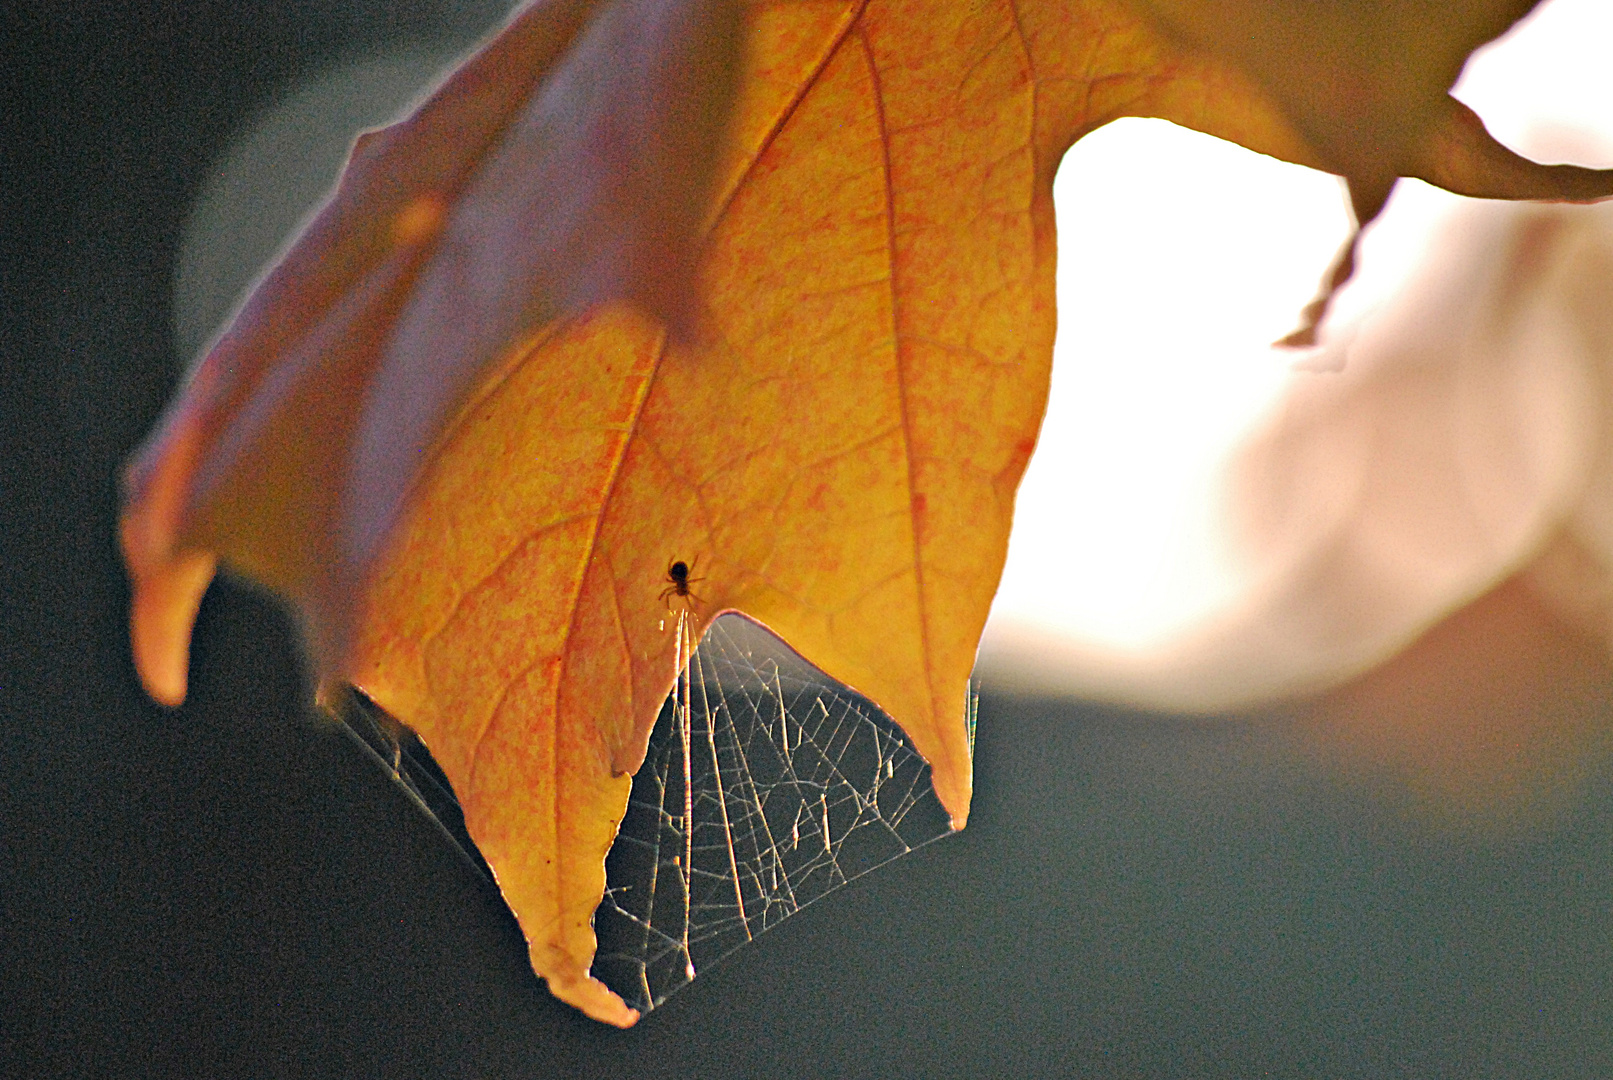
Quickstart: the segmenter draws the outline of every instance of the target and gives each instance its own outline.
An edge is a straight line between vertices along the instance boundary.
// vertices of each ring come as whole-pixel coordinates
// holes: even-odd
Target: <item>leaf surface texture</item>
[[[216,561],[276,587],[301,607],[322,679],[351,681],[420,733],[454,784],[474,836],[527,934],[534,966],[558,995],[600,1019],[626,1025],[638,1016],[588,974],[607,853],[679,654],[677,608],[696,637],[723,610],[743,610],[895,717],[926,761],[956,828],[968,818],[967,678],[1005,555],[1016,486],[1032,451],[1045,402],[1055,323],[1052,176],[1066,147],[1117,116],[1158,116],[1347,177],[1359,218],[1370,219],[1401,174],[1485,197],[1596,198],[1613,191],[1607,173],[1530,163],[1501,148],[1447,91],[1469,52],[1529,10],[1519,1],[1310,3],[1303,0],[550,0],[529,6],[404,122],[361,138],[336,194],[210,352],[130,468],[122,538],[132,578],[135,659],[153,697],[183,699],[188,628]],[[692,596],[663,596],[674,561],[689,565]]]

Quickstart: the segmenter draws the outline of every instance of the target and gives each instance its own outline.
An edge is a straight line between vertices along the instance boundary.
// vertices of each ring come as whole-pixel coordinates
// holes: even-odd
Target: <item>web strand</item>
[[[645,762],[634,779],[627,813],[607,860],[607,890],[593,918],[599,945],[593,972],[640,1012],[652,1009],[714,962],[848,881],[949,832],[949,819],[933,793],[929,769],[895,725],[871,702],[821,673],[768,631],[740,615],[722,615],[695,648],[686,611],[676,625],[679,677],[653,729]],[[347,735],[434,825],[477,875],[495,881],[465,829],[460,807],[446,779],[417,738],[357,690],[348,690],[332,712]],[[973,745],[972,695],[967,720]]]
[[[690,648],[687,613],[680,613],[677,629],[680,678],[652,733],[645,763],[635,777],[627,813],[607,862],[607,891],[594,919],[599,946],[593,972],[635,1008],[647,1012],[694,978],[696,972],[860,874],[949,832],[949,819],[932,792],[929,769],[891,720],[866,699],[829,679],[756,623],[732,614],[717,619],[697,648]]]

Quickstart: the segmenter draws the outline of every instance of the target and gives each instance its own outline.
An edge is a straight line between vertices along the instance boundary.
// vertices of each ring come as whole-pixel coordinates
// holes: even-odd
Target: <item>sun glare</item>
[[[1161,121],[1125,119],[1086,137],[1067,156],[1056,183],[1061,261],[1058,284],[1059,325],[1050,402],[1038,448],[1021,489],[1011,554],[997,602],[997,613],[1132,648],[1219,605],[1235,580],[1221,553],[1199,544],[1216,509],[1206,499],[1225,452],[1282,389],[1295,355],[1269,346],[1292,327],[1348,233],[1349,219],[1340,182],[1332,176],[1284,163]]]
[[[1068,153],[1055,183],[1059,233],[1059,323],[1051,395],[1039,446],[1021,489],[1009,557],[982,650],[982,675],[1024,684],[1029,669],[1130,662],[1214,619],[1256,584],[1258,575],[1229,544],[1222,516],[1225,470],[1235,450],[1295,381],[1330,377],[1296,368],[1306,355],[1269,346],[1292,328],[1350,229],[1341,182],[1331,176],[1284,163],[1161,121],[1124,120],[1089,135]],[[1506,144],[1539,160],[1613,165],[1600,148],[1613,138],[1613,75],[1605,61],[1613,14],[1604,0],[1551,0],[1505,38],[1475,55],[1456,91]],[[1337,345],[1353,320],[1392,293],[1423,257],[1431,231],[1461,200],[1415,182],[1402,182],[1387,211],[1365,237],[1358,279],[1339,299],[1323,337],[1323,349]],[[1081,687],[1077,678],[1028,679],[1030,684]]]

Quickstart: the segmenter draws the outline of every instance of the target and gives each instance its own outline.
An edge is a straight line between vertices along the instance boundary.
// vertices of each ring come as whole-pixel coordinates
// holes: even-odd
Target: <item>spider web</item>
[[[847,882],[950,831],[949,819],[932,790],[929,768],[891,719],[867,699],[824,675],[759,624],[729,613],[715,620],[689,659],[651,734],[647,756],[634,781],[628,809],[606,863],[607,889],[593,920],[599,946],[591,972],[641,1013],[655,1008],[707,966]],[[679,641],[686,641],[684,615],[679,615]],[[968,726],[973,741],[972,697]]]
[[[606,862],[607,888],[593,919],[599,947],[591,971],[640,1013],[649,1012],[716,960],[856,877],[950,832],[949,818],[933,791],[929,767],[890,718],[872,702],[822,673],[769,631],[743,616],[728,613],[714,620],[698,647],[690,651],[684,613],[679,613],[680,677],[652,729],[646,760],[635,776],[627,812]],[[467,866],[492,884],[493,876],[465,829],[461,808],[445,776],[415,734],[354,688],[332,710],[343,730],[455,848]],[[971,694],[967,719],[971,748],[974,735],[974,698]]]

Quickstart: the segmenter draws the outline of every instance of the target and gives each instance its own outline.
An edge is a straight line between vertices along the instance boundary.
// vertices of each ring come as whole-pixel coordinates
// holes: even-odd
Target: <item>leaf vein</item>
[[[920,634],[920,647],[926,690],[931,697],[928,703],[933,713],[934,667],[924,584],[918,502],[915,486],[911,405],[905,363],[900,313],[901,301],[897,269],[897,237],[895,233],[895,186],[891,155],[889,128],[878,64],[865,28],[858,26],[858,37],[868,68],[873,90],[873,104],[883,163],[888,264],[890,268],[891,329],[895,348],[897,387],[907,479],[912,559]]]

